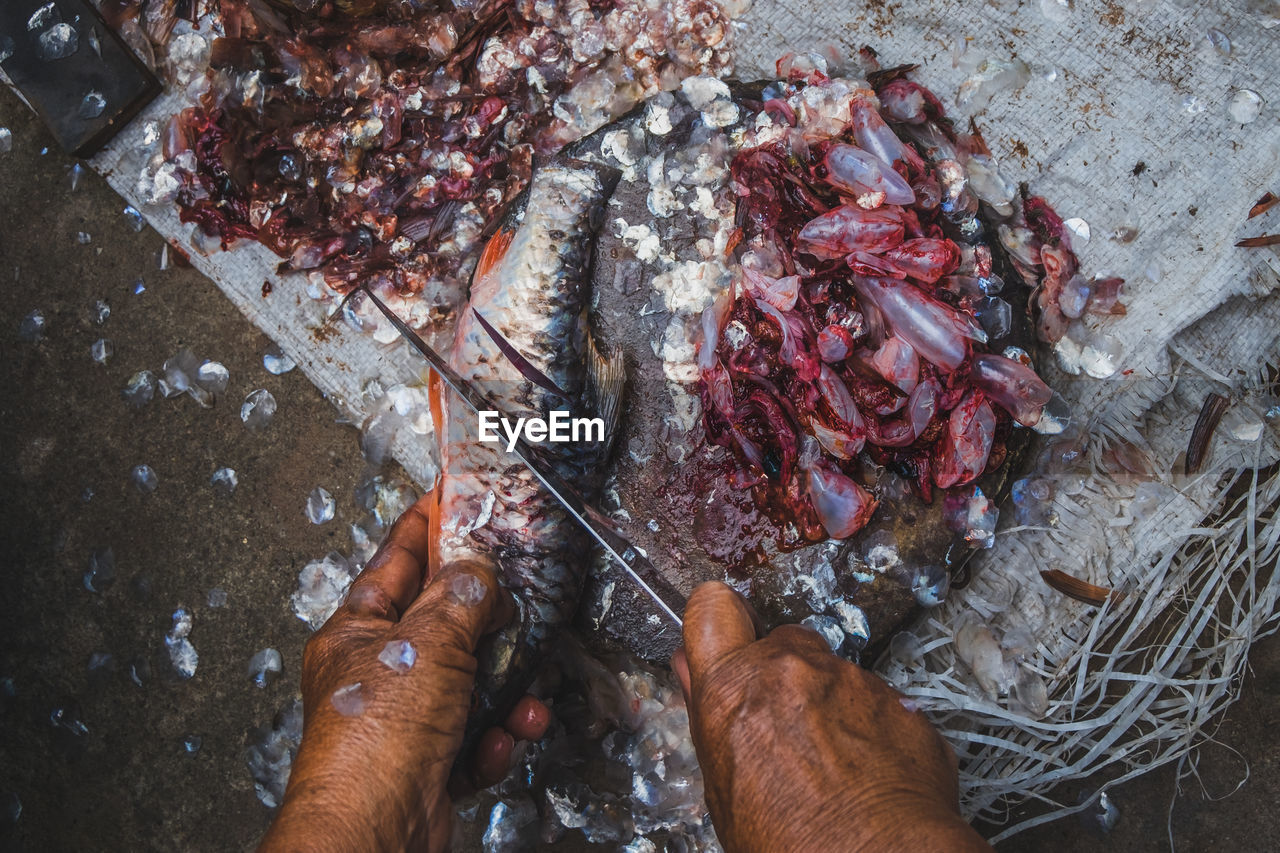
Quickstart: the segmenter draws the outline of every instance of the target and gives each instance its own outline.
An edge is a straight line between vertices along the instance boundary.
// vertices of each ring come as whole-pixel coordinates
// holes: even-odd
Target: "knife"
[[[520,436],[511,452],[528,468],[576,521],[618,562],[628,575],[679,628],[684,624],[678,612],[683,612],[687,600],[668,582],[662,578],[642,550],[631,544],[602,512],[585,501],[578,491],[543,460],[524,438]],[[444,383],[476,412],[492,411],[502,415],[503,411],[485,392],[451,368],[448,362],[380,300],[367,285],[361,284],[357,289],[363,291],[406,341],[425,358]]]

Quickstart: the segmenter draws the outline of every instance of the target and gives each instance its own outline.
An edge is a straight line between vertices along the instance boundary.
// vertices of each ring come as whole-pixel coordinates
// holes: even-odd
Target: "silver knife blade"
[[[684,624],[676,610],[683,611],[686,602],[683,596],[661,577],[646,555],[628,541],[601,511],[587,503],[572,485],[547,465],[522,437],[517,439],[513,452],[565,509],[622,567],[628,575],[679,628]],[[360,287],[397,330],[427,361],[444,382],[476,412],[491,411],[503,414],[503,409],[484,392],[451,368],[448,362],[392,311],[363,283]]]

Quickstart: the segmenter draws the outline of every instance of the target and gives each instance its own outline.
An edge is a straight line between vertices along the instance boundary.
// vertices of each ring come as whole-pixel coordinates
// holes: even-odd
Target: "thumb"
[[[696,685],[720,659],[756,640],[757,632],[752,610],[740,595],[725,584],[718,582],[707,582],[698,586],[691,595],[685,613],[683,639],[690,681]]]
[[[438,571],[404,614],[399,623],[400,629],[424,648],[450,648],[473,654],[481,636],[499,628],[510,619],[514,611],[514,604],[510,595],[501,588],[493,566],[476,560],[447,564]]]

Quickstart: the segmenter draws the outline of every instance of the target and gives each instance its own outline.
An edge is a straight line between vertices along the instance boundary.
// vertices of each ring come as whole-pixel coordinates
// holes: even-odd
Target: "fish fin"
[[[595,414],[604,421],[604,448],[609,449],[618,431],[626,376],[625,364],[622,351],[616,348],[606,352],[602,351],[593,335],[589,333],[587,340],[587,364],[588,380],[593,393]]]
[[[429,543],[426,573],[428,578],[434,577],[441,569],[440,548],[442,536],[441,528],[442,518],[441,497],[444,491],[442,483],[438,481],[433,496],[429,501],[427,517],[428,521]],[[440,454],[444,457],[444,446],[447,440],[448,428],[443,420],[442,379],[433,369],[428,375],[428,404],[436,435],[437,444]]]
[[[501,228],[486,242],[478,261],[472,278],[482,278],[491,273],[504,258],[514,238],[516,230]]]

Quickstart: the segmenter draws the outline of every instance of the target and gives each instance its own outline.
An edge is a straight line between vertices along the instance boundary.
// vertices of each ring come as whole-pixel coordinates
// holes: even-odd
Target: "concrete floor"
[[[305,628],[291,613],[287,600],[304,562],[349,545],[345,522],[358,516],[352,490],[365,472],[354,432],[299,372],[273,377],[260,364],[268,340],[237,314],[213,284],[191,269],[158,270],[155,258],[163,241],[149,229],[134,234],[121,214],[123,203],[97,176],[86,172],[77,191],[70,190],[71,159],[51,150],[52,140],[9,92],[0,92],[0,123],[13,131],[13,151],[0,157],[0,273],[8,308],[0,327],[0,469],[0,678],[11,678],[16,696],[0,695],[0,794],[17,793],[23,806],[20,820],[6,823],[0,797],[0,849],[225,850],[251,848],[271,817],[256,799],[242,756],[248,734],[295,693]],[[1203,750],[1199,771],[1214,796],[1231,791],[1248,761],[1252,777],[1238,793],[1221,802],[1206,801],[1194,779],[1185,783],[1171,820],[1178,850],[1273,849],[1278,824],[1272,805],[1280,798],[1280,641],[1258,645],[1241,701],[1229,711],[1216,739],[1227,747]],[[1006,842],[1002,851],[1166,850],[1166,816],[1175,785],[1168,767],[1112,792],[1124,816],[1108,838],[1070,819]],[[229,392],[210,410],[183,396],[132,409],[119,396],[128,377],[140,369],[157,370],[181,346],[227,365],[231,374]],[[195,678],[180,682],[171,673],[163,642],[175,606],[190,608],[200,663]],[[271,389],[280,407],[267,430],[253,434],[239,422],[239,403],[254,388]],[[118,578],[104,593],[90,593],[80,582],[92,549],[113,548]],[[266,645],[281,651],[286,669],[277,683],[258,690],[245,675],[248,659]],[[338,501],[338,520],[316,527],[304,517],[305,497],[316,484],[328,487]],[[50,711],[68,701],[76,703],[87,733],[77,737],[50,725]],[[20,319],[38,307],[49,321],[46,338],[34,344],[18,340]],[[209,475],[224,464],[237,470],[241,484],[232,497],[219,497],[208,484]],[[129,481],[130,468],[143,462],[155,468],[160,487],[142,496]],[[150,660],[154,678],[141,689],[127,678],[128,663],[139,655]],[[91,361],[89,348],[99,336],[112,339],[116,351],[104,367]],[[86,663],[99,651],[114,656],[115,671],[91,678]],[[109,301],[112,315],[101,328],[92,323],[89,308],[97,298]],[[217,586],[228,592],[225,608],[206,607],[207,592]],[[204,739],[194,758],[183,753],[182,740],[191,733]],[[145,293],[132,293],[138,277],[145,279]]]

